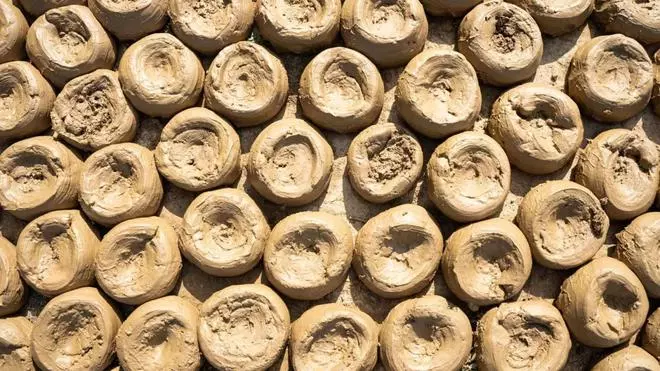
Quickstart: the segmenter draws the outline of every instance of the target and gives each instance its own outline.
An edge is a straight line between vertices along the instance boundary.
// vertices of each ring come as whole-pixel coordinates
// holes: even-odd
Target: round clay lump
[[[658,360],[638,346],[631,345],[615,351],[610,354],[597,363],[590,371],[638,371],[660,371],[660,366]]]
[[[14,5],[11,1],[2,1],[0,4],[0,22],[3,26],[2,33],[2,38],[0,38],[0,63],[4,63],[23,59],[25,52],[25,48],[26,35],[28,31],[28,23],[19,8]]]
[[[647,44],[652,44],[660,42],[660,3],[653,0],[595,0],[595,19],[607,33],[619,33],[623,34]]]
[[[627,265],[637,276],[643,284],[646,289],[648,295],[653,298],[660,298],[660,267],[657,262],[660,261],[660,229],[660,212],[651,212],[641,215],[633,220],[625,229],[616,235],[617,242],[616,257]]]
[[[535,20],[542,32],[551,36],[559,36],[573,31],[581,27],[587,20],[594,9],[594,0],[512,0],[510,2],[526,10]]]
[[[17,262],[17,254],[15,246],[9,241],[0,235],[0,316],[5,316],[17,312],[22,307],[27,296],[25,287],[19,273]],[[2,339],[2,326],[0,326],[0,344],[3,344]],[[3,354],[2,349],[2,345],[0,345],[0,354]],[[2,357],[0,357],[0,366],[2,366]]]
[[[464,15],[475,6],[484,0],[421,0],[422,3],[426,12],[434,16],[444,16],[461,17]]]
[[[135,40],[152,33],[156,32],[164,27],[167,21],[168,0],[144,0],[134,1],[130,0],[126,1],[122,0],[88,0],[88,5],[91,11],[103,26],[103,27],[116,36],[119,40]]]
[[[657,358],[660,357],[660,308],[658,308],[648,317],[644,331],[642,339],[643,348],[648,352]]]
[[[31,356],[30,344],[30,340],[33,324],[25,317],[12,317],[8,318],[0,319],[0,354],[3,354],[0,358],[0,369],[6,370],[27,371],[34,371],[35,369]]]

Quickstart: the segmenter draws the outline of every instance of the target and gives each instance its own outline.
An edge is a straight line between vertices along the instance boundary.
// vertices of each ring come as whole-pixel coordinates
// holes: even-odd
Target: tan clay
[[[122,143],[108,146],[94,153],[88,157],[82,168],[80,179],[80,204],[83,211],[93,220],[101,224],[108,226],[133,218],[154,215],[158,210],[163,194],[162,184],[151,151],[135,143]]]
[[[319,370],[343,370],[368,371],[373,369],[377,360],[378,332],[378,325],[366,314],[357,309],[333,303],[329,304],[316,305],[305,312],[292,324],[289,346],[291,365],[294,371]]]
[[[172,35],[164,33],[157,33],[146,36],[134,43],[124,52],[118,67],[119,80],[126,96],[136,109],[150,116],[169,117],[186,108],[193,106],[199,99],[202,89],[204,78],[204,70],[197,56],[180,41]]]
[[[619,34],[596,37],[581,45],[573,58],[567,79],[568,93],[582,108],[583,112],[598,120],[605,122],[616,122],[626,120],[641,112],[649,102],[653,86],[653,65],[643,46],[633,39]]]
[[[360,230],[356,239],[353,267],[359,278],[369,289],[382,297],[389,298],[398,298],[407,296],[417,293],[429,284],[433,278],[438,267],[443,249],[443,235],[433,219],[424,208],[411,204],[404,204],[387,210],[370,219]]]
[[[430,138],[441,138],[472,128],[481,108],[482,98],[478,80],[474,69],[463,55],[454,51],[440,48],[433,48],[422,52],[412,59],[401,74],[398,81],[395,96],[397,113],[416,131]]]
[[[114,308],[100,293],[96,288],[86,287],[71,291],[56,297],[48,302],[39,315],[34,325],[31,338],[31,347],[32,357],[37,366],[44,370],[61,371],[80,370],[101,371],[111,364],[115,349],[115,337],[121,324],[121,320]]]
[[[34,371],[35,369],[31,358],[30,345],[30,338],[33,326],[31,322],[25,317],[14,317],[10,318],[0,319],[0,369],[10,371]]]
[[[22,59],[25,55],[25,42],[28,29],[28,24],[20,9],[13,5],[12,1],[4,0],[0,2],[0,22],[3,26],[0,32],[0,63],[5,63]]]
[[[608,33],[620,33],[628,36],[646,44],[652,44],[660,42],[660,3],[654,0],[595,0],[595,19],[604,29]]]
[[[633,220],[625,229],[616,235],[617,242],[616,257],[627,265],[637,276],[644,285],[648,295],[653,298],[660,298],[660,265],[657,264],[660,260],[660,226],[660,212],[650,212],[641,215]]]
[[[660,49],[655,53],[654,57],[655,83],[652,92],[651,102],[654,109],[656,115],[660,116]]]
[[[37,216],[53,210],[76,207],[79,188],[78,182],[82,166],[81,160],[69,149],[65,145],[46,136],[39,136],[26,139],[15,143],[3,151],[0,155],[0,203],[5,211],[9,212],[16,217],[25,220],[30,220]]]
[[[23,305],[27,296],[24,284],[20,277],[17,262],[17,254],[15,246],[9,241],[0,235],[0,316],[5,316],[17,312]],[[2,343],[2,326],[0,326],[0,369],[2,369]]]
[[[81,287],[94,285],[94,261],[100,241],[95,232],[78,210],[58,210],[43,215],[30,222],[23,230],[19,236],[16,246],[18,265],[22,277],[34,290],[45,296],[55,296]]]
[[[346,280],[346,276],[351,263],[354,247],[352,231],[348,223],[340,217],[323,212],[301,212],[289,216],[280,221],[273,229],[268,239],[264,253],[264,269],[269,282],[279,291],[289,297],[300,300],[317,300],[330,293]]]
[[[551,36],[559,36],[573,31],[584,25],[594,9],[594,0],[511,0],[510,2],[526,10],[535,20],[542,32]]]
[[[496,141],[484,134],[468,131],[453,136],[449,138],[436,148],[429,161],[427,168],[427,178],[429,190],[429,197],[438,208],[448,217],[459,222],[467,222],[480,220],[489,217],[498,211],[502,206],[510,188],[511,178],[511,170],[506,154]]]
[[[497,86],[509,86],[531,78],[535,73],[540,63],[543,52],[543,42],[540,29],[531,15],[518,6],[498,0],[487,0],[470,11],[463,19],[459,27],[457,45],[459,50],[474,67],[483,82]]]
[[[311,202],[318,198],[328,187],[334,159],[333,150],[323,136],[314,128],[301,119],[282,119],[271,124],[261,131],[253,143],[249,155],[247,167],[247,174],[248,180],[261,196],[277,204],[291,206],[303,205]]]
[[[611,219],[618,220],[624,220],[633,218],[647,211],[654,201],[660,179],[659,168],[659,154],[655,144],[642,133],[623,129],[611,129],[601,133],[593,139],[579,155],[577,164],[573,171],[573,176],[576,182],[590,189],[604,204],[603,208]]]
[[[246,40],[251,32],[255,14],[257,1],[251,0],[234,0],[219,2],[212,0],[200,0],[196,1],[184,0],[170,0],[168,13],[171,19],[171,28],[175,35],[185,44],[192,49],[201,53],[214,55],[227,46],[242,40]]]
[[[276,0],[259,0],[257,4],[256,23],[262,37],[269,42],[278,50],[295,53],[306,53],[325,48],[334,41],[339,31],[341,7],[341,0],[321,0],[317,2],[297,1],[288,0],[284,1]]]
[[[100,69],[76,78],[67,83],[58,95],[50,115],[56,138],[60,138],[75,147],[87,151],[93,151],[111,144],[132,141],[136,132],[138,119],[137,114],[128,102],[123,93],[116,72],[109,70]]]
[[[567,361],[571,347],[571,338],[567,327],[559,311],[548,302],[539,299],[535,300],[505,303],[488,311],[479,321],[477,328],[478,347],[479,351],[477,359],[479,370],[490,371],[512,371],[516,370],[557,371],[562,370]]]
[[[380,349],[380,358],[387,370],[397,371],[414,370],[441,371],[459,371],[469,358],[472,345],[472,329],[468,317],[457,307],[448,302],[443,297],[434,295],[404,301],[392,309],[381,326],[379,339]]]
[[[159,171],[168,181],[181,188],[192,191],[201,191],[232,183],[240,176],[240,140],[238,135],[231,125],[211,111],[200,107],[193,107],[179,113],[172,118],[163,129],[160,139],[154,154],[157,167]]]
[[[421,0],[425,10],[428,13],[435,16],[445,16],[460,17],[464,15],[475,6],[484,0]]]
[[[275,363],[283,352],[289,335],[290,321],[289,312],[285,304],[274,291],[266,286],[258,284],[247,284],[245,285],[233,285],[216,293],[203,303],[200,309],[200,322],[198,330],[199,345],[204,355],[211,365],[222,370],[233,370],[256,371],[267,369]]]
[[[409,192],[415,185],[423,170],[424,162],[422,148],[415,136],[402,126],[392,123],[386,123],[368,127],[355,137],[349,147],[347,155],[347,172],[353,188],[360,196],[372,203],[385,203],[402,196]]]
[[[341,31],[342,37],[347,47],[354,49],[365,55],[381,68],[397,67],[405,64],[423,49],[428,33],[428,24],[422,4],[417,0],[394,0],[386,2],[375,2],[371,0],[347,0],[343,3],[341,15]]]
[[[602,257],[592,261],[578,270],[564,281],[561,287],[561,291],[555,303],[560,310],[573,336],[582,343],[588,346],[602,348],[612,347],[624,343],[640,330],[646,318],[649,308],[649,302],[642,283],[626,265],[615,259],[608,257]]]
[[[494,104],[488,127],[489,134],[503,147],[511,163],[518,168],[531,174],[548,174],[559,170],[571,161],[583,141],[584,129],[578,106],[569,96],[551,86],[534,83],[528,83],[516,87],[502,94]]]
[[[209,274],[226,277],[244,274],[258,264],[261,259],[270,229],[266,219],[256,203],[244,191],[228,188],[203,193],[196,197],[187,209],[183,217],[182,229],[180,233],[181,251],[188,260]]]
[[[205,105],[209,108],[230,119],[233,124],[239,127],[255,126],[271,119],[279,112],[286,102],[288,91],[288,81],[287,72],[278,57],[260,45],[252,42],[243,41],[231,45],[225,48],[216,56],[207,72],[204,88]]]
[[[557,180],[543,183],[533,188],[525,195],[518,209],[517,224],[526,237],[530,245],[535,261],[544,266],[553,269],[567,269],[577,267],[589,261],[599,250],[605,241],[610,224],[609,219],[601,206],[599,199],[588,189],[574,182],[563,180]]]
[[[117,356],[123,370],[132,371],[167,370],[190,371],[199,370],[201,362],[201,355],[198,347],[197,330],[199,319],[198,311],[196,307],[183,299],[175,296],[169,296],[150,301],[136,308],[123,323],[119,329],[116,339]]]
[[[164,27],[167,21],[168,0],[143,0],[133,1],[101,0],[88,0],[88,5],[91,11],[103,26],[111,33],[121,40],[135,40],[152,33],[156,32]]]
[[[642,339],[642,345],[644,349],[652,355],[659,359],[660,359],[660,308],[654,311],[648,318],[644,329],[644,333]]]
[[[25,11],[33,16],[37,17],[41,15],[50,9],[61,7],[69,5],[84,5],[88,0],[13,0],[13,4],[20,4]]]
[[[326,129],[341,133],[346,133],[358,131],[374,123],[378,118],[382,110],[384,98],[384,85],[377,67],[366,57],[358,52],[344,47],[338,47],[325,50],[315,56],[305,68],[300,79],[299,99],[303,113],[315,124]]]
[[[18,61],[0,64],[0,139],[12,139],[33,136],[49,128],[51,124],[49,115],[55,100],[55,94],[49,83],[45,80],[39,71],[28,62]]]
[[[660,371],[660,366],[658,360],[638,346],[632,345],[627,346],[627,347],[614,351],[591,368],[591,371]]]
[[[32,24],[27,34],[26,49],[31,61],[54,86],[61,88],[73,78],[89,73],[100,68],[111,69],[115,61],[115,48],[113,42],[106,32],[87,7],[79,5],[70,5],[48,10]]]

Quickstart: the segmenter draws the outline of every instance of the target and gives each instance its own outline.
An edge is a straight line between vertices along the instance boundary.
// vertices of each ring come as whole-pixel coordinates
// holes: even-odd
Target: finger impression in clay
[[[152,33],[156,32],[164,27],[167,21],[168,0],[151,0],[129,1],[99,0],[88,0],[88,5],[91,11],[103,26],[103,27],[116,36],[119,40],[135,40]]]
[[[346,133],[360,130],[375,122],[378,118],[382,110],[384,97],[384,85],[380,74],[377,68],[368,58],[356,51],[342,47],[338,47],[325,50],[315,56],[305,68],[300,80],[299,99],[304,115],[320,127],[341,133]]]
[[[20,277],[17,262],[17,254],[16,249],[10,241],[0,235],[0,316],[5,316],[17,312],[23,305],[27,296],[23,282]],[[0,354],[2,354],[2,346],[0,345]],[[2,333],[2,326],[0,326],[0,334]],[[1,340],[2,336],[0,335],[0,344],[3,344]],[[3,361],[0,358],[0,367]]]
[[[380,347],[380,359],[385,364],[387,369],[397,371],[409,370],[454,371],[460,370],[469,357],[472,345],[472,329],[468,317],[457,307],[446,301],[443,297],[434,295],[404,301],[392,309],[381,326],[379,339]]]
[[[348,175],[354,190],[362,197],[371,203],[384,203],[404,195],[414,187],[423,170],[424,161],[422,148],[416,137],[402,126],[391,123],[370,126],[357,135],[350,144],[347,156]]]
[[[94,259],[98,250],[99,239],[94,231],[78,210],[58,210],[43,215],[30,222],[23,230],[19,236],[16,248],[19,269],[24,280],[36,291],[45,296],[55,296],[80,287],[91,286],[94,282]]]
[[[292,298],[302,300],[317,300],[330,293],[345,281],[348,270],[350,266],[354,248],[352,231],[346,221],[337,216],[323,212],[301,212],[286,217],[274,227],[268,239],[264,253],[264,264],[265,272],[269,282],[279,291]]]
[[[81,160],[69,149],[65,145],[46,136],[39,136],[26,139],[15,143],[3,151],[0,155],[0,202],[4,210],[23,220],[30,220],[37,216],[49,211],[75,207],[79,188],[78,184],[82,166]]]
[[[192,2],[188,0],[171,0],[168,12],[171,20],[172,30],[177,37],[192,49],[205,54],[215,54],[227,46],[242,40],[246,40],[251,32],[256,10],[256,1],[248,0],[232,0],[224,2],[217,2],[213,0],[201,0],[197,2]]]
[[[478,347],[479,351],[477,362],[480,370],[493,371],[534,370],[543,371],[551,371],[562,370],[567,361],[572,344],[569,331],[559,311],[551,304],[543,300],[538,299],[527,301],[505,303],[488,311],[479,321],[477,328]]]
[[[511,298],[520,292],[530,275],[532,266],[532,257],[529,245],[523,233],[512,223],[503,219],[496,218],[474,223],[455,231],[447,241],[446,249],[442,259],[442,270],[446,283],[454,294],[460,299],[468,303],[478,306],[490,305],[500,303]]]
[[[510,2],[526,10],[534,19],[542,32],[551,36],[558,36],[576,30],[585,23],[594,9],[594,0],[513,0]]]
[[[616,235],[617,242],[616,257],[627,265],[637,276],[644,285],[649,296],[653,298],[660,298],[660,267],[657,263],[660,259],[660,227],[660,212],[650,212],[641,215],[633,220],[625,229]]]
[[[481,108],[482,99],[479,84],[475,70],[462,54],[449,50],[438,48],[432,48],[421,53],[414,57],[408,64],[398,80],[395,97],[397,111],[414,130],[430,138],[441,138],[472,128]]]
[[[530,14],[518,6],[498,0],[489,0],[477,6],[466,15],[459,26],[457,43],[458,49],[474,67],[483,82],[497,86],[509,86],[531,78],[535,73],[540,63],[543,52],[543,42],[541,33],[537,24]]]
[[[240,174],[240,141],[238,135],[231,125],[210,110],[199,107],[193,107],[177,114],[170,120],[164,128],[154,154],[157,167],[160,173],[169,181],[179,187],[191,191],[201,191],[232,183]]]
[[[503,148],[512,164],[523,171],[533,174],[548,174],[559,170],[572,160],[584,137],[584,129],[578,106],[570,97],[559,90],[549,86],[536,83],[528,83],[514,88],[501,95],[493,106],[488,128],[488,132]]]
[[[101,224],[108,226],[133,218],[154,215],[159,207],[163,194],[162,184],[151,151],[135,143],[123,143],[111,145],[93,153],[84,163],[80,179],[80,204],[83,211],[93,220]]]
[[[307,204],[315,200],[327,189],[332,169],[334,155],[331,147],[322,135],[314,128],[301,119],[283,119],[267,126],[257,137],[252,145],[248,159],[247,172],[248,180],[261,196],[279,205],[296,206]]]
[[[55,100],[55,94],[49,83],[45,80],[39,71],[28,62],[19,61],[0,64],[0,139],[12,139],[33,136],[49,128],[51,124],[49,115]]]
[[[341,31],[342,37],[347,46],[360,52],[365,55],[381,68],[397,67],[405,64],[423,49],[428,33],[428,24],[422,4],[417,0],[396,0],[389,2],[376,2],[369,0],[346,0],[342,6],[341,21]]]
[[[640,41],[646,44],[652,44],[660,42],[660,4],[655,1],[615,0],[595,0],[595,19],[608,34],[613,33],[620,33]]]
[[[460,17],[464,15],[475,6],[484,0],[421,0],[425,11],[430,14],[436,16],[445,16]]]
[[[196,55],[174,36],[164,33],[157,33],[146,36],[134,43],[124,52],[118,67],[119,80],[126,96],[136,109],[150,116],[169,117],[186,108],[193,106],[199,99],[202,89],[204,78],[204,70]]]
[[[616,122],[626,120],[641,112],[648,104],[651,96],[653,85],[653,65],[643,46],[633,39],[619,34],[596,37],[580,46],[573,58],[567,78],[568,93],[580,106],[584,112],[597,120],[605,122]]]
[[[28,24],[24,16],[18,7],[14,6],[11,1],[4,1],[0,3],[0,20],[3,25],[3,36],[0,42],[0,63],[4,63],[23,59],[25,52],[25,42],[28,29]]]
[[[96,279],[100,287],[115,300],[125,304],[138,305],[167,294],[174,288],[182,266],[182,262],[178,246],[178,236],[173,227],[166,221],[159,217],[149,217],[132,219],[121,223],[114,227],[102,239],[96,257]]]
[[[65,6],[70,5],[85,5],[86,0],[20,0],[12,2],[15,4],[20,4],[23,9],[32,16],[37,17],[41,15],[47,11],[51,9]]]
[[[640,347],[634,345],[630,345],[615,351],[610,354],[597,363],[590,371],[606,371],[637,370],[660,371],[660,366],[657,359]]]
[[[256,126],[271,119],[279,112],[286,102],[289,87],[287,73],[279,58],[262,46],[252,42],[242,41],[225,48],[216,56],[207,72],[204,89],[205,106],[228,118],[234,124],[239,127]]]
[[[32,358],[39,368],[56,371],[64,371],[73,369],[104,370],[108,367],[113,359],[115,348],[115,337],[121,324],[120,317],[112,306],[95,287],[87,287],[70,291],[56,297],[49,301],[39,315],[34,325],[31,338],[31,346]]]
[[[292,324],[289,345],[290,358],[294,370],[347,370],[366,371],[374,369],[377,359],[378,333],[378,325],[365,313],[357,309],[339,304],[334,303],[314,306],[305,312]]]
[[[495,140],[484,134],[469,131],[458,134],[449,138],[436,148],[429,161],[427,169],[427,177],[429,189],[429,197],[440,210],[451,219],[461,222],[477,221],[491,216],[501,208],[510,189],[511,171],[508,159],[504,151]]]
[[[197,308],[186,300],[175,296],[169,296],[150,301],[136,308],[123,323],[119,329],[116,339],[117,356],[122,367],[127,370],[143,371],[152,370],[170,370],[193,371],[199,369],[201,361],[200,352],[198,346],[197,331],[199,316]]]
[[[135,136],[138,118],[137,114],[124,96],[116,72],[109,70],[100,69],[90,73],[76,78],[67,83],[58,95],[51,113],[51,120],[56,137],[62,139],[73,146],[82,150],[93,151],[111,144],[131,141]]]
[[[361,228],[357,236],[353,267],[361,280],[371,291],[385,298],[396,298],[408,296],[418,292],[428,285],[433,278],[438,267],[443,249],[443,238],[440,230],[433,219],[422,207],[410,203],[392,208],[373,217]]]
[[[588,189],[574,182],[561,180],[547,182],[532,188],[523,199],[519,207],[517,218],[518,225],[527,238],[535,260],[542,265],[552,269],[568,269],[582,265],[592,258],[598,251],[605,241],[610,224],[609,219],[601,206],[599,199]]]
[[[233,285],[214,294],[201,305],[198,335],[200,347],[207,360],[216,368],[226,370],[235,370],[256,371],[266,369],[274,364],[283,352],[289,335],[290,325],[290,315],[285,303],[272,289],[260,284],[248,284],[244,285]]]
[[[624,263],[609,257],[603,257],[594,260],[579,269],[565,280],[555,304],[560,310],[571,332],[576,339],[587,346],[602,348],[612,347],[623,343],[632,337],[643,325],[649,309],[649,302],[644,287],[638,278]]]
[[[32,361],[30,347],[30,340],[33,324],[26,317],[12,317],[8,318],[0,319],[0,354],[3,354],[0,358],[0,369],[6,370],[27,371],[34,371],[35,369]]]
[[[644,331],[642,339],[643,348],[648,352],[657,358],[660,358],[660,308],[658,308],[648,317]]]
[[[61,88],[70,80],[98,69],[111,69],[115,61],[115,45],[106,32],[87,7],[79,5],[70,5],[49,10],[32,23],[27,35],[26,48],[31,61],[53,85]]]
[[[645,212],[653,204],[660,179],[658,163],[659,155],[655,144],[647,138],[645,134],[624,129],[611,129],[601,133],[592,140],[580,154],[577,164],[573,171],[573,176],[576,182],[590,189],[604,204],[604,209],[611,219],[624,220],[633,218]]]
[[[244,274],[257,265],[261,259],[270,230],[268,223],[257,204],[244,191],[228,188],[203,193],[194,199],[184,214],[180,240],[181,244],[181,251],[188,260],[207,273],[216,276],[229,277]]]

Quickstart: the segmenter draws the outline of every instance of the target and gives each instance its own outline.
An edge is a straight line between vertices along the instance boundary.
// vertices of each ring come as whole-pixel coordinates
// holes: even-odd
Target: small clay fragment
[[[572,346],[569,331],[560,313],[556,308],[545,300],[536,300],[505,303],[488,311],[479,321],[477,328],[478,347],[479,351],[477,359],[479,370],[493,371],[533,370],[540,371],[555,371],[562,370],[567,361]]]
[[[52,9],[69,5],[85,5],[88,0],[13,0],[12,2],[15,4],[19,4],[26,12],[35,17],[37,17],[49,10]]]
[[[625,229],[616,235],[617,240],[616,257],[627,265],[637,276],[643,284],[649,296],[653,298],[660,298],[660,265],[657,264],[660,259],[660,227],[660,212],[650,212],[641,215],[633,220]]]
[[[658,360],[638,346],[630,345],[613,352],[604,358],[591,368],[591,371],[660,371],[660,366]]]
[[[535,73],[540,63],[543,52],[543,42],[541,32],[536,22],[529,13],[517,6],[498,0],[487,0],[470,11],[463,19],[459,27],[457,44],[459,52],[463,54],[474,67],[480,79],[486,83],[497,86],[509,86],[531,78]]]
[[[447,302],[443,297],[434,295],[404,301],[392,309],[381,326],[379,339],[380,347],[380,358],[387,370],[396,370],[459,371],[469,358],[472,345],[472,329],[468,317],[457,307]]]
[[[516,87],[502,94],[494,104],[487,131],[504,149],[511,163],[518,168],[531,174],[547,174],[557,171],[570,162],[582,143],[584,135],[584,129],[578,106],[570,97],[559,90],[550,86],[536,83],[528,83]]]
[[[553,269],[568,269],[582,265],[592,258],[598,251],[605,241],[609,227],[609,219],[601,206],[599,199],[588,189],[574,182],[562,180],[557,180],[543,183],[531,189],[525,196],[520,204],[517,219],[517,224],[528,240],[535,260],[543,266]],[[660,222],[658,232],[660,241]]]
[[[51,113],[51,119],[56,138],[61,138],[73,146],[82,150],[93,151],[111,144],[131,141],[134,137],[136,132],[138,119],[137,114],[128,102],[123,93],[116,72],[109,70],[99,69],[88,74],[75,78],[67,83],[58,95]]]
[[[246,273],[256,265],[261,259],[270,229],[266,219],[256,203],[243,191],[230,188],[204,192],[194,199],[185,212],[180,234],[181,250],[186,258],[208,274],[225,277],[237,276]]]
[[[433,48],[422,52],[413,58],[408,64],[398,80],[395,98],[397,111],[412,128],[422,134],[431,138],[441,138],[472,128],[481,108],[482,99],[478,79],[474,69],[463,55],[454,51],[440,48]]]
[[[461,17],[467,13],[472,8],[484,0],[420,0],[426,12],[434,16],[444,16]]]
[[[649,309],[649,300],[642,284],[635,274],[623,263],[610,257],[601,257],[590,262],[579,269],[565,280],[555,304],[560,310],[571,332],[576,339],[587,346],[602,348],[612,347],[623,343],[632,337],[643,325]]]
[[[11,371],[34,371],[35,369],[32,361],[30,349],[30,338],[33,326],[31,322],[25,317],[14,317],[10,318],[0,319],[0,369]]]
[[[55,94],[49,83],[45,80],[39,71],[28,62],[18,61],[0,64],[0,139],[12,139],[32,136],[41,132],[50,127],[50,114],[55,98]]]
[[[101,25],[87,7],[79,5],[70,5],[48,10],[32,24],[27,34],[26,45],[27,52],[31,61],[52,84],[60,88],[73,78],[89,73],[99,68],[111,69],[115,61],[115,47],[113,42]]]
[[[660,49],[654,54],[654,59],[655,83],[652,92],[651,102],[654,109],[656,115],[660,116]]]
[[[272,289],[260,284],[232,285],[216,293],[203,303],[200,308],[200,322],[198,330],[199,345],[204,355],[211,365],[222,370],[234,370],[255,371],[267,369],[275,363],[283,352],[289,335],[290,325],[290,316],[286,305]]]
[[[607,122],[617,122],[626,120],[641,112],[647,105],[651,97],[654,76],[653,65],[643,46],[633,39],[619,34],[596,37],[581,45],[574,55],[567,78],[568,93],[581,107],[585,113],[600,121]]]
[[[348,175],[354,190],[362,197],[371,203],[384,203],[404,195],[414,187],[423,170],[424,162],[422,148],[415,136],[402,126],[391,123],[385,123],[368,127],[355,137],[348,148],[347,159]]]
[[[551,36],[558,36],[576,30],[586,22],[594,9],[594,0],[510,0],[510,2],[526,10],[534,19],[542,32]]]
[[[613,33],[620,33],[646,44],[652,44],[660,42],[660,3],[653,0],[595,0],[595,19],[604,29],[608,34]]]
[[[648,317],[644,331],[642,339],[642,345],[644,349],[652,355],[659,359],[660,359],[660,308],[656,310]]]
[[[328,187],[334,159],[333,150],[323,136],[314,128],[301,119],[283,119],[271,124],[261,131],[253,143],[249,155],[247,167],[247,176],[250,183],[264,198],[281,205],[296,206],[307,204],[318,198]]]
[[[118,69],[119,78],[123,90],[130,102],[140,111],[150,116],[169,117],[186,108],[193,106],[199,99],[202,89],[204,78],[204,70],[197,56],[173,35],[165,33],[155,33],[147,36],[132,44],[124,53],[120,61]]]
[[[380,74],[376,66],[365,56],[354,50],[342,47],[337,47],[324,50],[315,56],[305,68],[300,80],[299,99],[304,115],[317,125],[326,129],[341,133],[347,133],[360,130],[374,123],[378,118],[382,110],[384,98],[384,85]]]
[[[511,178],[511,170],[506,154],[496,141],[484,134],[468,131],[453,136],[449,138],[436,148],[429,161],[427,169],[429,192],[429,197],[440,210],[451,219],[462,222],[476,221],[489,217],[498,211],[502,206],[510,188]]]
[[[323,212],[301,212],[289,216],[280,221],[273,229],[268,239],[264,252],[264,269],[269,282],[279,291],[292,298],[300,300],[317,300],[330,293],[346,280],[346,276],[353,256],[354,245],[352,232],[347,222],[340,217]]]
[[[90,155],[83,165],[80,178],[80,204],[82,209],[92,220],[107,226],[113,225],[132,218],[154,215],[157,211],[163,195],[163,190],[152,152],[136,143],[121,143],[108,146]]]
[[[240,139],[235,130],[224,120],[208,109],[197,107],[193,107],[176,114],[165,126],[154,154],[157,167],[160,173],[169,181],[179,187],[191,191],[201,191],[232,183],[240,176]]]
[[[31,221],[23,230],[19,236],[16,246],[18,265],[22,277],[33,289],[42,295],[52,297],[81,287],[90,286],[94,283],[94,260],[98,249],[99,239],[94,231],[78,210],[60,210],[50,212]]]
[[[0,316],[5,316],[14,313],[20,309],[24,303],[26,296],[27,298],[25,287],[19,273],[17,264],[16,249],[11,242],[0,235]],[[2,326],[0,326],[0,354],[3,354],[2,349]],[[2,366],[2,357],[0,357],[0,369],[4,369]]]
[[[88,0],[88,5],[91,11],[103,26],[111,33],[121,40],[135,40],[152,33],[156,32],[164,27],[167,21],[168,0],[151,0],[129,1],[105,0]]]
[[[123,369],[133,371],[166,370],[193,371],[200,369],[201,357],[198,346],[197,331],[199,320],[198,310],[194,305],[183,299],[175,296],[169,296],[150,301],[136,308],[123,323],[119,329],[116,339],[117,356]]]
[[[370,0],[347,0],[343,3],[341,15],[341,32],[343,40],[348,47],[356,50],[365,55],[381,68],[397,67],[405,64],[422,51],[428,34],[428,23],[422,4],[417,0],[394,0],[386,2],[374,2]]]
[[[360,230],[356,239],[353,267],[361,281],[372,291],[384,298],[398,298],[407,296],[417,293],[429,284],[433,278],[438,267],[443,249],[443,236],[435,222],[425,209],[413,204],[405,204],[387,210],[370,219]]]
[[[590,189],[604,204],[604,209],[611,219],[620,220],[625,220],[633,218],[647,211],[654,201],[660,180],[659,167],[659,154],[655,144],[642,133],[625,129],[611,129],[601,133],[593,139],[579,155],[578,161],[573,171],[573,176],[576,182]]]
[[[200,0],[196,1],[184,0],[170,0],[168,13],[171,19],[171,27],[176,37],[193,50],[206,54],[215,54],[230,44],[247,39],[252,29],[256,8],[256,1],[250,0],[235,0],[220,2],[212,0]]]
[[[13,5],[11,1],[0,1],[0,22],[3,26],[1,31],[2,37],[0,37],[0,63],[4,63],[19,60],[23,58],[25,54],[25,48],[24,50],[26,35],[29,27],[25,18],[20,9]]]
[[[39,136],[22,140],[13,144],[0,154],[0,203],[5,211],[9,212],[16,217],[23,220],[30,220],[37,216],[50,211],[75,207],[79,189],[78,184],[82,166],[81,160],[69,149],[65,145],[46,136]]]
[[[207,72],[204,88],[205,105],[209,108],[230,119],[235,126],[242,127],[255,126],[271,119],[278,113],[286,102],[289,87],[287,73],[279,58],[260,45],[252,42],[242,41],[224,48],[213,61]]]

